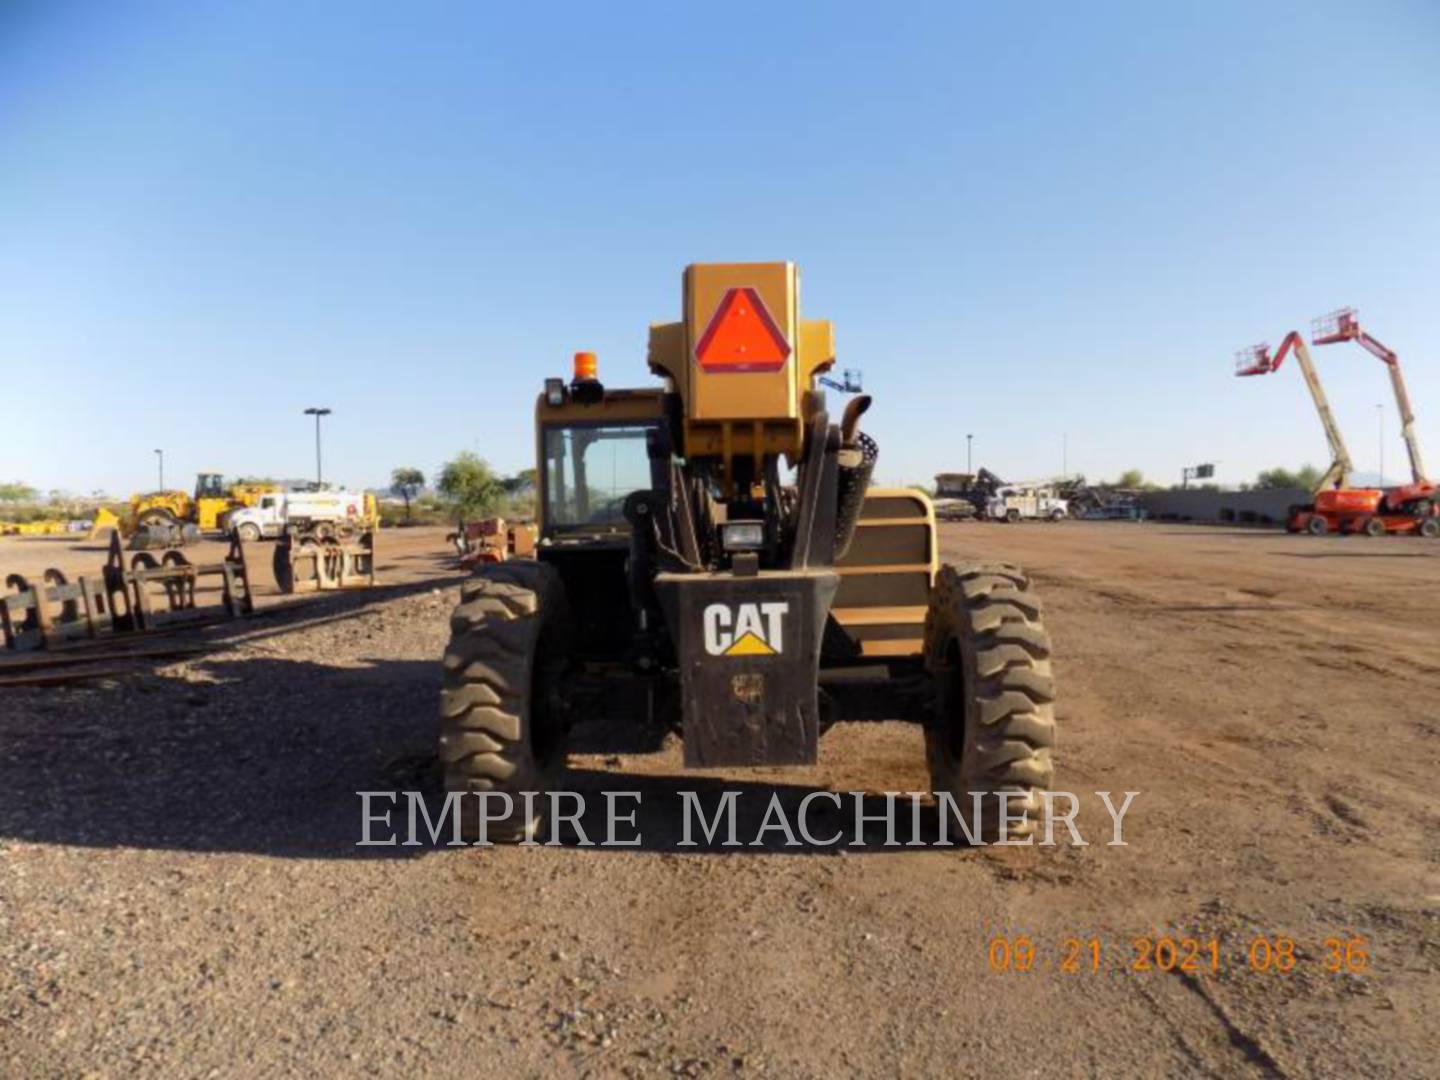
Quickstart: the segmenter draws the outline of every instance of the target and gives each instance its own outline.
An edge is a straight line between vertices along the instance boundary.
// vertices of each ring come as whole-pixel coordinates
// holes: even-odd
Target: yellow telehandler
[[[649,365],[662,384],[645,390],[604,386],[593,353],[576,354],[573,379],[547,378],[536,407],[539,540],[534,557],[480,564],[464,586],[443,663],[439,755],[468,835],[515,841],[536,836],[564,766],[569,730],[579,721],[608,721],[654,747],[668,730],[682,734],[686,766],[759,766],[814,763],[821,733],[841,721],[910,720],[924,727],[932,790],[950,799],[976,838],[1022,837],[1033,830],[1051,774],[1055,727],[1050,646],[1038,599],[1021,569],[1000,564],[939,565],[932,504],[921,491],[868,489],[878,450],[858,424],[871,398],[852,396],[836,422],[817,380],[835,364],[831,323],[800,318],[798,272],[792,263],[691,265],[684,274],[683,319],[650,326]]]

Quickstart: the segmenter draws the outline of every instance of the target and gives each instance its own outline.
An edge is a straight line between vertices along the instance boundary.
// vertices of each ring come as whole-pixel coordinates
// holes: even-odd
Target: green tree
[[[32,501],[38,497],[38,491],[32,487],[22,482],[16,481],[7,483],[0,482],[0,502],[27,502]]]
[[[530,520],[536,516],[537,473],[534,468],[522,469],[512,476],[500,480],[506,496],[501,509],[502,515],[507,518]]]
[[[1311,490],[1318,486],[1323,474],[1313,465],[1306,465],[1293,472],[1282,467],[1262,471],[1257,476],[1254,487],[1258,489],[1272,489],[1299,488]]]
[[[1122,473],[1115,483],[1115,487],[1137,489],[1146,486],[1142,471],[1138,469],[1128,469]]]
[[[403,498],[405,506],[405,516],[407,523],[411,517],[411,500],[425,484],[425,478],[422,471],[413,467],[398,467],[392,470],[391,485],[391,491]]]
[[[506,488],[483,459],[468,451],[462,451],[442,467],[436,486],[460,517],[473,518],[492,515],[504,497]]]
[[[536,486],[537,473],[535,468],[522,469],[512,476],[504,479],[501,482],[507,494],[512,495],[522,495],[533,492]]]

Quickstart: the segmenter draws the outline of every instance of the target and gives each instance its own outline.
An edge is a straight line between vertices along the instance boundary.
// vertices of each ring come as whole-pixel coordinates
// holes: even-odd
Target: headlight
[[[752,521],[740,521],[721,524],[721,537],[722,547],[728,551],[748,551],[761,549],[764,545],[764,522]]]

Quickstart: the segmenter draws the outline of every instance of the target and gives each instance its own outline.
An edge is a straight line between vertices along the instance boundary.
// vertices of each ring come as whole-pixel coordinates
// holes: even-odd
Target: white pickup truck
[[[373,516],[366,494],[346,491],[319,491],[315,492],[278,492],[264,494],[255,506],[236,510],[229,515],[229,526],[245,541],[279,537],[287,531],[324,538],[350,535],[373,525]]]
[[[1043,488],[1001,488],[987,503],[987,518],[1014,523],[1025,519],[1034,520],[1059,521],[1069,516],[1069,501],[1054,495],[1053,489]]]

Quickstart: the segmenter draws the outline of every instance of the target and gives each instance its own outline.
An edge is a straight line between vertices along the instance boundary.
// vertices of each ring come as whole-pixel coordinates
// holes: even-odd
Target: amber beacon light
[[[575,381],[592,381],[598,379],[598,361],[595,353],[586,351],[579,351],[574,354],[573,369],[573,377]]]

